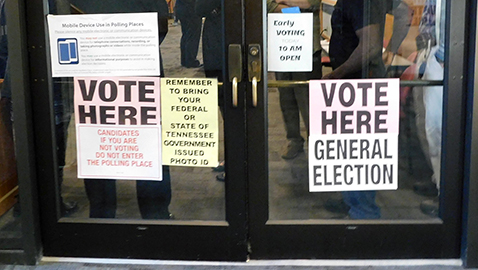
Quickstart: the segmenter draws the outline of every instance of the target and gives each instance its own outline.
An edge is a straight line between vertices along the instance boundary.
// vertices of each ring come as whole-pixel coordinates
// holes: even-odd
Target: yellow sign
[[[218,120],[218,88],[217,79],[195,78],[161,78],[161,96],[163,165],[184,166],[212,167],[218,163],[218,143],[219,139]]]

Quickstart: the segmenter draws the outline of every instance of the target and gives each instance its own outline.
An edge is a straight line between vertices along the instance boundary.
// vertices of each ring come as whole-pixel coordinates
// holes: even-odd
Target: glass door
[[[458,258],[460,253],[461,174],[462,162],[454,153],[463,153],[463,139],[464,85],[452,77],[463,72],[460,65],[455,66],[455,61],[464,62],[461,49],[450,45],[464,38],[462,32],[451,35],[450,29],[459,29],[465,25],[459,17],[463,7],[451,1],[344,1],[286,1],[263,1],[263,10],[257,1],[246,1],[246,43],[262,45],[264,68],[257,92],[252,84],[248,87],[247,110],[249,222],[250,257],[254,259],[274,258],[329,259],[426,258]]]
[[[193,8],[190,1],[118,1],[26,1],[27,32],[30,51],[32,102],[44,251],[44,256],[63,256],[205,260],[224,260],[318,258],[457,258],[459,254],[460,213],[464,110],[462,74],[464,47],[454,46],[464,40],[463,4],[450,1],[251,1],[216,1],[196,0]],[[55,76],[55,66],[75,65],[86,60],[79,56],[86,52],[75,48],[75,35],[51,40],[52,34],[75,34],[89,27],[118,27],[121,37],[86,40],[91,47],[145,47],[129,53],[148,61],[146,40],[156,37],[147,29],[132,31],[142,23],[125,21],[127,14],[158,12],[161,65],[161,78],[179,83],[203,84],[202,79],[218,79],[218,108],[199,106],[200,99],[176,99],[189,104],[165,104],[171,111],[217,112],[219,154],[217,164],[188,164],[188,159],[176,159],[187,164],[171,164],[171,159],[163,159],[162,181],[120,177],[79,177],[80,148],[96,147],[94,139],[78,139],[78,116],[91,118],[92,110],[75,113],[74,93],[87,97],[95,89],[93,80],[104,87],[95,106],[112,100],[112,87],[121,85],[125,101],[129,90],[136,89],[131,77],[105,76],[88,81],[72,76]],[[178,137],[194,135],[193,122],[171,122],[167,127],[186,129],[162,134],[176,154],[201,155],[200,149],[187,149]],[[120,69],[124,55],[107,54],[90,62],[93,70],[104,61],[117,61],[111,69]],[[51,21],[73,15],[81,16],[80,23],[66,22],[57,25],[68,29],[51,32]],[[170,92],[193,94],[208,88],[170,87]],[[99,25],[81,21],[92,14],[103,18]],[[151,87],[142,89],[143,101],[149,102]],[[131,109],[123,109],[122,120],[131,121]],[[182,116],[182,120],[193,121],[193,113]],[[110,113],[104,112],[105,123],[110,124]],[[64,54],[51,54],[52,45]],[[160,117],[165,124],[167,112]],[[327,111],[327,103],[336,110]],[[200,139],[186,145],[200,144]]]
[[[226,43],[243,45],[243,30],[240,26],[243,19],[241,3],[236,1],[192,1],[188,0],[122,1],[53,0],[49,1],[26,1],[27,33],[30,50],[32,102],[35,131],[43,242],[44,256],[205,260],[247,260],[246,230],[246,203],[245,150],[243,99],[242,91],[232,98],[232,81],[226,75]],[[147,155],[158,152],[158,143],[174,152],[169,158],[162,156],[162,166],[138,177],[128,177],[131,167],[156,167]],[[163,102],[163,115],[156,117],[159,105],[134,108],[132,100],[139,102],[155,102],[160,95],[155,90],[159,83],[158,75],[162,78],[163,88],[162,98],[175,94],[170,103]],[[163,122],[162,141],[158,140],[157,130],[158,118]],[[202,158],[209,147],[216,151],[211,159]],[[153,131],[140,142],[142,127]],[[179,114],[180,120],[167,120],[166,114]],[[117,100],[130,103],[114,105]],[[89,128],[94,128],[94,133],[84,132]],[[90,152],[92,156],[85,158],[84,154]],[[134,73],[134,68],[145,72]],[[239,91],[245,86],[239,83]],[[157,58],[158,62],[148,65]]]

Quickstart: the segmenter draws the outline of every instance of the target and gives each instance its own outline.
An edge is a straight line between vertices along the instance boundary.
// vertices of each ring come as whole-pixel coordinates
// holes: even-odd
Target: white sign
[[[313,70],[313,13],[307,13],[296,14],[292,13],[270,13],[268,16],[268,71],[287,72],[309,72]]]
[[[78,178],[89,178],[162,180],[160,108],[160,83],[159,78],[143,77],[74,77],[75,120],[77,133]]]
[[[399,124],[399,79],[366,79],[364,80],[315,80],[310,82],[310,119],[309,156],[309,191],[314,192],[376,190],[396,190],[398,186],[398,146]]]
[[[163,144],[163,155],[164,165],[185,166],[211,167],[218,163],[219,141],[218,110],[218,88],[217,79],[203,78],[162,78],[161,83],[162,120],[163,128],[162,132]]]
[[[75,15],[48,15],[48,20],[52,70],[52,77],[97,76],[160,76],[159,42],[157,13],[122,13],[117,14]]]

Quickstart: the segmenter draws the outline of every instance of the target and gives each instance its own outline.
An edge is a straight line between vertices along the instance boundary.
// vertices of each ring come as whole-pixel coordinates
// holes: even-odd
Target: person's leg
[[[307,131],[307,135],[309,135],[309,88],[305,87],[298,87],[294,89],[295,99],[297,103],[299,109]],[[303,80],[322,79],[321,51],[316,51],[313,56],[313,72],[298,73],[294,73],[292,77],[295,80]]]
[[[198,16],[193,13],[190,13],[185,15],[181,15],[179,18],[181,25],[182,34],[180,43],[181,53],[181,65],[187,67],[196,67],[200,66],[199,61],[196,59],[198,54],[200,37],[202,24],[202,19]]]
[[[280,105],[286,131],[286,137],[289,142],[287,148],[283,154],[282,153],[282,158],[287,159],[292,159],[296,157],[300,152],[303,152],[303,148],[304,140],[300,132],[300,124],[299,107],[294,93],[295,89],[293,88],[279,88],[280,101]]]
[[[66,99],[68,89],[64,88],[61,79],[55,78],[53,86],[53,94],[55,122],[55,133],[58,168],[58,185],[60,196],[60,208],[62,216],[68,216],[75,212],[78,209],[77,202],[66,202],[63,198],[62,194],[63,172],[65,164],[66,152],[66,147],[68,135],[68,128],[71,117],[71,112],[67,109],[69,108],[68,99]]]
[[[429,149],[428,142],[426,134],[426,125],[425,116],[426,112],[424,102],[424,88],[417,86],[413,88],[413,99],[415,118],[416,130],[418,139],[420,143],[421,149],[425,157],[426,163],[427,161],[428,168],[432,168]],[[436,186],[432,180],[432,178],[427,177],[413,184],[413,188],[414,192],[420,195],[427,196],[436,196],[438,193]],[[423,49],[417,53],[416,62],[416,79],[422,79],[425,70],[427,59],[424,55],[427,55],[427,50]]]
[[[443,86],[432,86],[430,87],[424,87],[423,98],[426,112],[425,113],[426,136],[429,147],[429,154],[434,176],[433,178],[438,190],[440,186],[440,173],[441,169],[440,165],[441,159],[441,145],[443,101]],[[423,77],[424,80],[442,80],[444,71],[443,67],[439,64],[434,55],[431,55],[429,61],[427,61],[427,65],[425,73]]]
[[[90,218],[115,218],[117,200],[116,195],[116,180],[96,179],[84,179],[85,189],[89,200],[90,206]]]
[[[412,92],[413,94],[413,101],[415,117],[415,122],[417,129],[417,135],[420,145],[425,156],[428,164],[431,168],[431,164],[429,154],[429,149],[428,142],[426,137],[425,120],[425,111],[423,95],[423,91],[424,91],[423,87],[417,87],[419,86],[413,88]]]
[[[171,215],[168,208],[171,201],[171,180],[170,175],[169,166],[163,166],[163,181],[150,181],[140,180],[136,181],[137,194],[137,198],[140,212],[143,219],[170,219]]]
[[[185,18],[180,18],[179,20],[181,24],[181,28],[182,34],[180,41],[180,61],[182,66],[185,66],[187,63],[186,59],[187,55],[187,46],[186,48],[187,42],[187,38],[188,26],[187,19]]]
[[[299,107],[294,92],[294,88],[288,87],[278,87],[279,93],[279,100],[284,123],[285,128],[286,132],[286,137],[289,141],[288,145],[286,149],[282,155],[282,158],[287,159],[292,159],[296,157],[300,152],[303,152],[303,148],[304,140],[300,133],[300,122]],[[289,73],[276,73],[276,80],[288,80],[292,79],[291,74]]]
[[[176,5],[174,5],[173,10],[174,21],[173,21],[172,25],[175,26],[179,24],[179,21],[177,15],[177,10]]]
[[[441,154],[442,114],[442,107],[443,89],[442,85],[437,87],[431,87],[426,89],[424,98],[430,103],[433,103],[433,105],[427,105],[426,130],[428,140],[430,157],[434,175],[433,180],[439,190],[440,186],[441,172],[441,165],[440,167],[441,159]]]
[[[350,207],[349,214],[350,218],[355,219],[377,219],[381,216],[380,212],[380,208],[377,206],[375,201],[376,191],[348,191],[346,192],[342,192],[343,199],[346,204]]]
[[[63,179],[63,170],[65,165],[66,147],[68,132],[67,130],[68,128],[70,117],[64,111],[63,101],[62,96],[61,89],[55,89],[61,85],[57,84],[54,84],[54,101],[55,123],[55,128],[56,126],[55,135],[57,148],[57,156],[59,175],[59,186],[61,192],[61,187]]]
[[[300,87],[296,87],[293,92],[294,94],[297,105],[305,125],[307,132],[307,136],[309,133],[309,88]],[[300,127],[300,121],[299,123],[299,129]]]
[[[442,127],[443,105],[443,86],[432,86],[430,87],[424,87],[423,98],[425,109],[425,117],[426,135],[429,148],[429,154],[433,172],[432,181],[436,184],[437,195],[440,193],[441,167],[441,143]],[[431,52],[423,78],[425,80],[443,80],[444,68],[437,60],[434,54],[436,47]],[[439,211],[439,203],[438,196],[433,199],[424,201],[419,205],[422,212],[428,215],[436,217]]]

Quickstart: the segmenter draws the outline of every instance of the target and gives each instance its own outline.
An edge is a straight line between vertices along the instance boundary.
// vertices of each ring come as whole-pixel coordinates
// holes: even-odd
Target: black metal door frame
[[[50,92],[44,91],[50,83],[46,64],[44,5],[42,1],[24,0],[8,0],[7,4],[8,14],[10,58],[17,60],[11,62],[13,84],[16,88],[13,94],[14,104],[17,155],[19,172],[20,192],[25,199],[21,200],[24,251],[0,251],[0,261],[33,264],[43,255],[68,256],[72,255],[106,257],[102,251],[91,250],[83,254],[78,246],[68,254],[51,252],[59,250],[50,247],[51,234],[70,234],[74,231],[84,229],[83,224],[57,222],[56,213],[42,214],[44,221],[40,224],[37,190],[41,192],[40,200],[42,212],[56,204],[55,191],[45,188],[45,184],[55,178],[52,125],[51,109],[42,108],[41,104],[51,104]],[[474,79],[471,75],[476,61],[475,47],[476,27],[476,1],[455,0],[449,2],[448,67],[445,83],[449,91],[445,123],[448,132],[444,147],[445,154],[444,173],[446,179],[458,179],[456,184],[448,188],[444,198],[446,204],[445,223],[452,222],[448,227],[454,233],[447,233],[445,238],[450,247],[430,257],[445,258],[459,256],[459,237],[463,237],[461,257],[468,267],[477,267],[478,255],[473,249],[478,239],[475,228],[478,221],[475,216],[478,202],[475,198],[477,185],[476,172],[476,152],[474,140],[476,117],[470,116],[466,162],[467,184],[464,190],[459,179],[463,179],[466,97],[464,88],[470,90],[470,97],[475,97],[472,93]],[[251,258],[301,258],[307,256],[307,245],[293,245],[300,248],[295,256],[281,247],[293,244],[305,234],[316,232],[313,225],[304,226],[296,225],[284,226],[267,222],[267,176],[265,151],[250,149],[247,153],[248,162],[241,165],[248,168],[249,182],[249,236],[252,247]],[[244,0],[247,12],[245,23],[247,36],[239,25],[226,25],[226,39],[235,44],[262,44],[262,29],[264,12],[256,1]],[[222,257],[217,260],[245,260],[247,243],[243,237],[247,230],[245,216],[235,217],[228,215],[227,219],[231,221],[226,233],[238,232],[230,237],[231,257]],[[248,129],[248,139],[257,134],[253,130],[263,131],[261,136],[254,137],[254,144],[267,145],[266,126],[263,104],[265,99],[264,85],[259,83],[259,109],[247,111]],[[235,133],[232,127],[241,129],[244,118],[242,112],[230,109],[228,114],[232,121],[226,122],[226,137]],[[245,192],[246,187],[236,175],[243,175],[239,165],[227,169],[234,173],[227,178],[236,180],[225,184],[228,190],[237,189]],[[237,19],[239,10],[244,11],[242,0],[225,1],[227,18]],[[234,213],[246,213],[243,197],[228,198],[227,203]],[[242,151],[236,151],[237,145],[243,145],[244,138],[237,141],[226,141],[226,156],[246,154]],[[241,105],[250,105],[250,100],[243,92],[250,93],[250,86],[242,83],[239,100]],[[429,226],[421,225],[408,225],[390,233],[402,235],[409,229]],[[344,225],[326,225],[320,227],[328,230],[334,227],[343,233]],[[464,212],[460,212],[462,190],[467,199]],[[442,234],[446,229],[437,223],[430,228]],[[461,213],[466,218],[465,231],[461,234]],[[413,254],[395,253],[396,257],[413,258]],[[371,225],[382,230],[387,232],[389,225]],[[104,224],[85,225],[92,228],[100,227],[111,228]],[[225,82],[224,90],[230,93],[230,82]],[[126,257],[124,252],[115,253],[112,257]],[[227,103],[232,101],[231,95],[226,93]],[[456,214],[450,213],[450,209],[458,209]],[[135,225],[130,224],[128,229],[133,230]],[[72,230],[63,230],[68,226],[72,226]],[[210,232],[206,226],[204,233]],[[473,105],[470,101],[470,113]]]
[[[244,118],[243,111],[226,104],[225,136],[228,177],[226,184],[226,221],[203,222],[199,221],[150,221],[138,220],[132,221],[96,220],[59,218],[57,181],[58,177],[56,160],[51,72],[49,65],[48,33],[46,23],[46,16],[48,12],[47,1],[25,0],[26,31],[29,33],[26,40],[28,50],[29,70],[30,78],[28,82],[31,96],[32,119],[34,147],[40,206],[43,255],[48,256],[75,257],[130,258],[192,260],[245,261],[247,257],[245,200],[246,202],[245,166],[230,166],[234,164],[243,164],[244,156]],[[242,20],[242,1],[225,1],[224,9],[228,22],[235,22],[230,27],[226,26],[226,42],[241,44],[243,35]],[[223,88],[226,93],[226,99],[230,101],[231,84],[226,81]]]
[[[467,58],[465,44],[468,19],[467,5],[468,1],[447,1],[447,52],[444,84],[445,94],[442,157],[443,191],[440,197],[440,209],[442,221],[427,222],[405,221],[354,221],[320,220],[307,222],[280,220],[268,220],[268,195],[267,122],[267,94],[265,83],[260,83],[259,105],[253,109],[248,103],[247,110],[248,162],[249,202],[249,240],[251,244],[251,259],[367,259],[440,258],[459,258],[461,245],[463,178],[465,139],[466,97],[467,83],[465,79]],[[245,0],[247,8],[246,19],[246,44],[255,43],[262,44],[262,38],[265,13],[255,0]],[[263,78],[268,78],[265,70]]]

